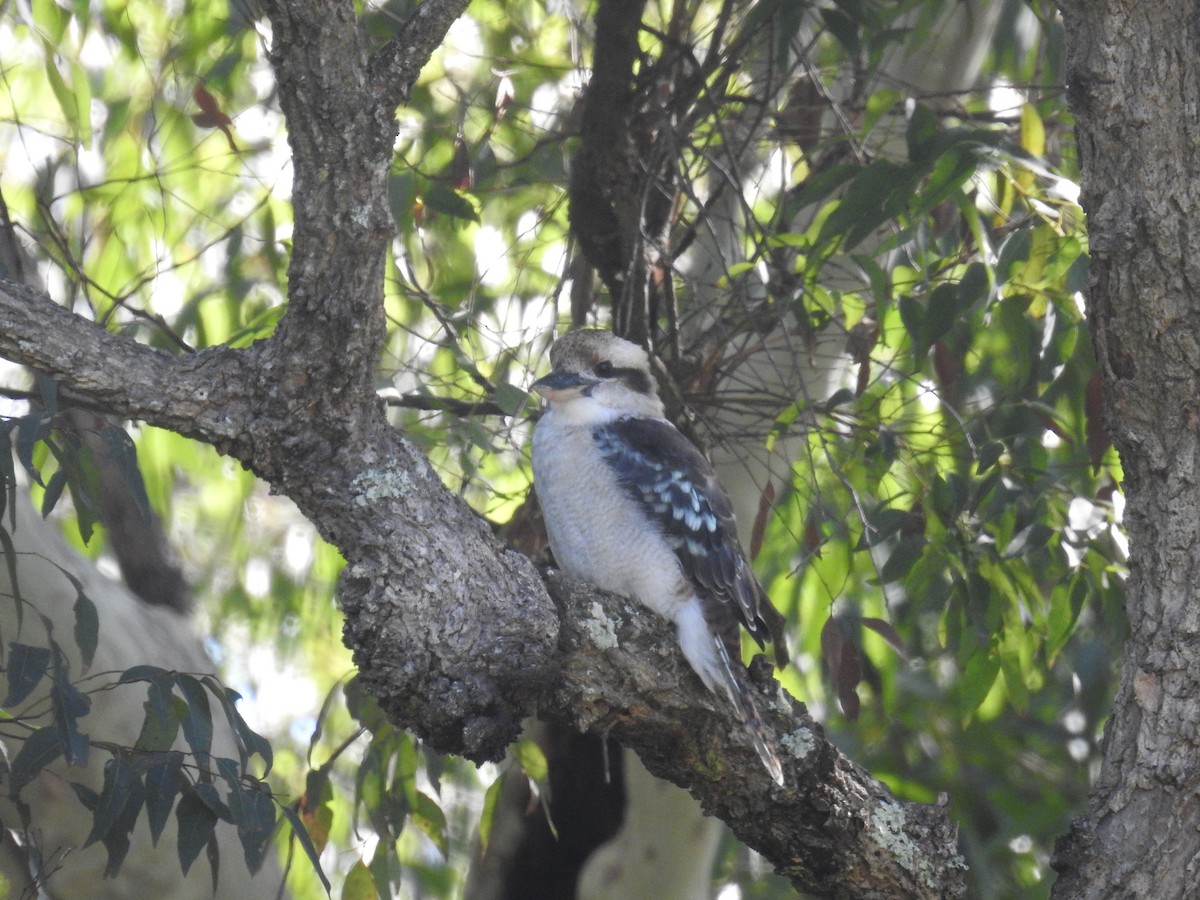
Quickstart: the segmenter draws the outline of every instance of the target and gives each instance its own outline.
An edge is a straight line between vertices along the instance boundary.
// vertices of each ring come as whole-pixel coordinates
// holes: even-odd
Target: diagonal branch
[[[468,5],[469,0],[427,0],[416,9],[397,34],[370,59],[369,79],[371,88],[376,92],[382,107],[393,108],[407,102],[419,72],[431,55],[442,43],[449,28],[462,14]]]
[[[943,807],[897,801],[884,786],[837,750],[801,703],[781,693],[761,655],[750,668],[757,686],[769,692],[758,701],[766,725],[775,732],[787,786],[778,788],[764,769],[745,732],[718,698],[705,691],[678,651],[669,628],[654,615],[628,601],[552,576],[547,582],[562,611],[562,661],[556,689],[541,714],[551,714],[580,729],[604,734],[634,749],[652,774],[688,788],[707,812],[727,822],[740,839],[773,863],[798,889],[815,895],[842,898],[949,898],[963,896],[965,865],[957,852],[956,829]]]

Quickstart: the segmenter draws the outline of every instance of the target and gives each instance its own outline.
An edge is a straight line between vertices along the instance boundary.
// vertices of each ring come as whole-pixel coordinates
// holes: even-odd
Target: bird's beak
[[[533,383],[532,389],[549,401],[562,401],[578,395],[592,384],[580,374],[561,371],[556,370]]]

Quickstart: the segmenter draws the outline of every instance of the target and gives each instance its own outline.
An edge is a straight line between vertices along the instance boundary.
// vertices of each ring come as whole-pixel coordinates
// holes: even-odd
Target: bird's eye
[[[598,376],[606,378],[614,375],[616,370],[612,362],[606,360],[597,364],[594,368],[594,373]]]

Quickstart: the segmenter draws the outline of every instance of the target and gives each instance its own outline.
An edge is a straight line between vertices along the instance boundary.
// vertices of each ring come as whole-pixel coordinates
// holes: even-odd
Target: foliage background
[[[1099,429],[1097,388],[1080,300],[1087,250],[1072,180],[1076,173],[1059,68],[1061,33],[1051,5],[1004,2],[977,86],[948,96],[925,95],[887,77],[891,59],[933,52],[952,3],[844,2],[829,5],[680,3],[647,6],[643,67],[662,57],[673,21],[685,19],[692,46],[703,47],[730,10],[721,54],[742,39],[777,50],[773,97],[732,173],[718,168],[763,74],[752,57],[721,56],[675,156],[685,199],[673,225],[676,236],[713,227],[705,201],[724,177],[738,190],[737,245],[715,284],[691,284],[685,263],[672,271],[685,315],[715,285],[747,329],[764,296],[811,329],[811,354],[836,375],[827,396],[792,397],[764,411],[766,442],[803,435],[790,482],[779,484],[755,566],[794,628],[795,664],[780,680],[816,712],[847,753],[906,797],[931,801],[945,792],[961,831],[975,896],[1044,896],[1050,848],[1082,801],[1093,769],[1122,626],[1119,468]],[[49,294],[77,312],[167,350],[245,344],[270,333],[283,308],[290,234],[289,159],[261,24],[243,3],[36,3],[6,2],[0,14],[0,186],[14,224],[37,248]],[[428,453],[445,480],[497,524],[515,515],[529,489],[527,385],[542,368],[550,330],[584,308],[603,324],[606,309],[568,236],[567,187],[594,27],[585,4],[476,1],[424,73],[401,117],[389,198],[397,228],[385,291],[391,335],[378,380],[400,426]],[[276,746],[275,791],[329,798],[310,824],[330,827],[322,862],[336,881],[397,880],[411,897],[454,893],[497,770],[434,756],[342,692],[350,673],[332,588],[341,561],[290,506],[210,449],[156,429],[130,424],[149,498],[179,548],[225,681],[244,694],[243,713]],[[780,892],[730,840],[717,880],[756,897]],[[382,42],[416,4],[360,4],[363,27]],[[858,678],[834,636],[863,649],[862,713],[851,722],[837,699]],[[25,413],[32,388],[19,372],[2,372],[10,417]],[[860,617],[890,621],[908,651],[902,659]],[[320,896],[316,877],[296,864],[290,881],[299,896]],[[85,550],[103,558],[102,533]]]

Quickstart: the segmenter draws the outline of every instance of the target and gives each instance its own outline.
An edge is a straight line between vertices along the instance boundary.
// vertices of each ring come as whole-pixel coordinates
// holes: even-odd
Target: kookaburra
[[[759,716],[740,658],[740,622],[758,642],[772,641],[779,666],[788,661],[781,616],[769,602],[739,542],[730,502],[707,458],[665,417],[646,351],[602,329],[565,333],[549,351],[553,371],[532,385],[548,402],[548,409],[535,427],[532,454],[534,482],[556,562],[567,576],[634,599],[674,623],[683,654],[709,690],[726,695],[749,732],[759,754],[776,783],[784,784],[780,763]]]

